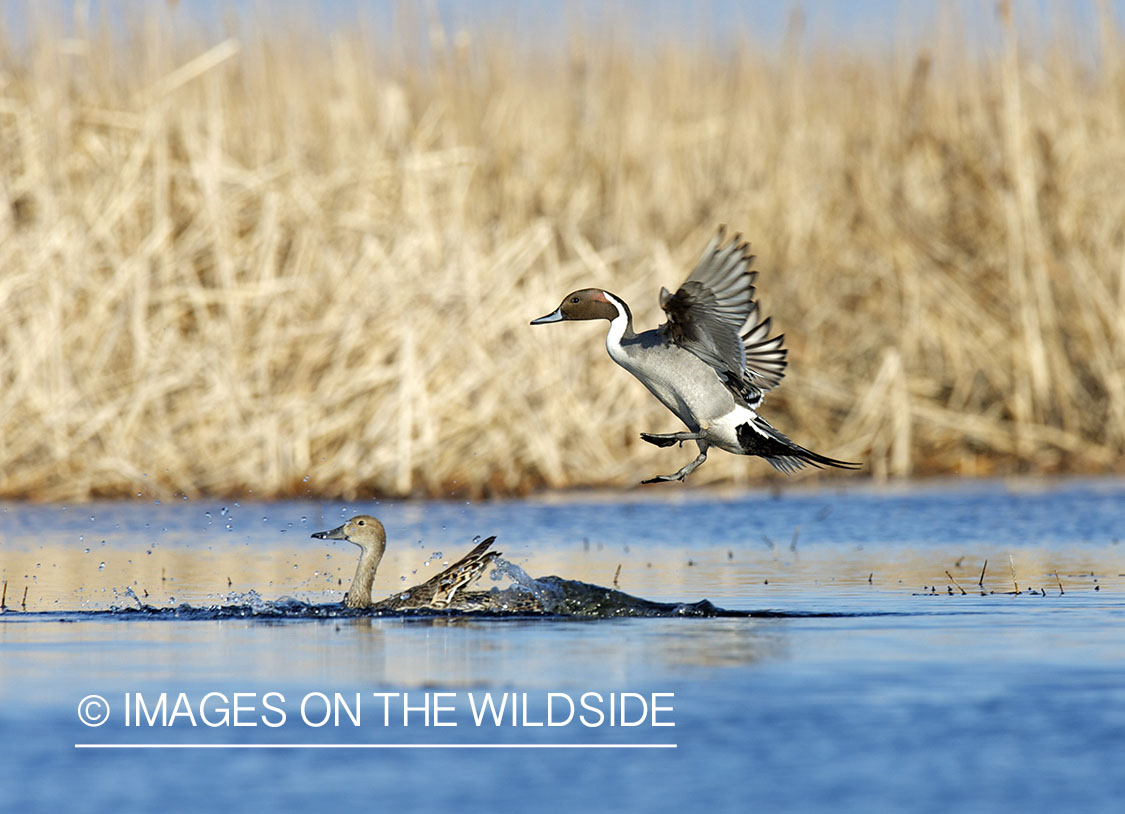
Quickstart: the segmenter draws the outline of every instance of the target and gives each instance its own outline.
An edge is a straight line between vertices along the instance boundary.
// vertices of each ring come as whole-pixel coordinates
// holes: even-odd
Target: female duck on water
[[[385,549],[386,537],[382,523],[370,515],[358,515],[338,528],[312,534],[312,538],[346,540],[361,547],[361,555],[352,584],[342,602],[348,608],[390,612],[413,610],[434,611],[482,612],[500,615],[516,614],[539,615],[546,613],[558,615],[603,618],[634,616],[697,616],[744,615],[744,612],[718,610],[706,600],[694,603],[674,603],[654,602],[613,589],[552,576],[532,580],[525,575],[520,585],[505,590],[471,591],[465,589],[499,558],[500,554],[489,550],[496,537],[490,537],[479,544],[466,556],[425,583],[397,593],[377,603],[370,599],[374,574]]]
[[[492,536],[479,543],[466,556],[424,583],[396,593],[377,603],[371,601],[371,592],[375,573],[386,549],[386,534],[383,524],[375,517],[368,515],[357,515],[343,525],[331,530],[312,533],[312,538],[348,541],[360,547],[361,553],[351,585],[343,600],[345,607],[357,609],[398,610],[426,608],[445,609],[463,604],[473,604],[471,598],[479,595],[468,593],[462,590],[477,579],[500,553],[488,550],[496,538]]]

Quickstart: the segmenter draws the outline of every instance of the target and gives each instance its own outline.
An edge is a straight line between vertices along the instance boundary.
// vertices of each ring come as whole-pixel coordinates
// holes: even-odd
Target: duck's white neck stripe
[[[620,350],[621,346],[621,341],[628,329],[629,315],[625,305],[615,297],[607,292],[603,292],[607,301],[616,307],[618,316],[611,320],[609,331],[606,338],[606,348],[613,357],[615,349]]]

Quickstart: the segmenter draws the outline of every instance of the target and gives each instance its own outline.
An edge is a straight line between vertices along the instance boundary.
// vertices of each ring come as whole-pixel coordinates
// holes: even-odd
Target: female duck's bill
[[[364,539],[369,537],[373,539],[381,535],[385,544],[385,530],[381,522],[376,518],[369,516],[361,515],[331,530],[316,532],[311,535],[313,539],[346,540],[362,547],[364,546]],[[370,529],[366,535],[361,532],[366,526]],[[360,534],[356,534],[357,529],[361,530]]]

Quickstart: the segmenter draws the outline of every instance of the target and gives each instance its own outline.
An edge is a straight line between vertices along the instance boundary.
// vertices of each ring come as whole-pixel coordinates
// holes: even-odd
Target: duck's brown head
[[[623,301],[614,295],[600,289],[588,288],[575,291],[565,297],[560,305],[554,312],[534,320],[529,324],[534,325],[570,320],[583,320],[604,319],[612,321],[627,311]]]

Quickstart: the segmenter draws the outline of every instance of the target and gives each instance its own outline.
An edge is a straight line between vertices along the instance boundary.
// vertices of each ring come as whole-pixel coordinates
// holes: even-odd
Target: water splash
[[[118,589],[113,588],[114,603],[111,607],[111,611],[122,611],[127,609],[117,604],[122,599],[131,600],[136,607],[131,607],[127,610],[140,610],[144,608],[144,604],[131,587],[126,586],[119,594]]]
[[[260,594],[252,589],[246,592],[228,592],[225,598],[225,602],[229,605],[236,606],[243,606],[248,608],[255,614],[272,611],[274,608],[274,604],[262,598]]]

